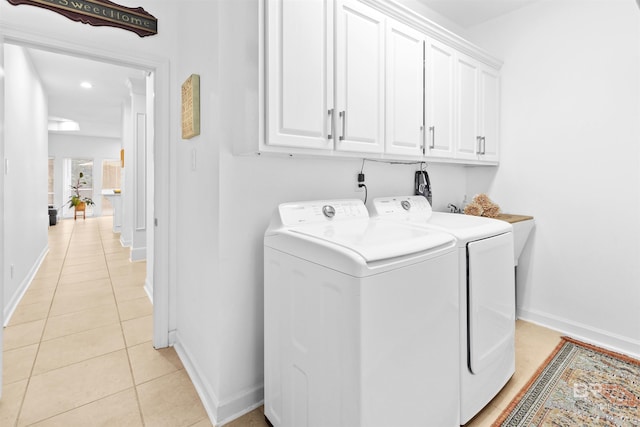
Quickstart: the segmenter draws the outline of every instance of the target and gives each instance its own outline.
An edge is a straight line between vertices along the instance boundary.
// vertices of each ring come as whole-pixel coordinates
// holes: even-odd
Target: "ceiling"
[[[141,81],[144,77],[144,71],[76,57],[30,48],[29,53],[44,85],[48,98],[49,117],[69,119],[79,123],[81,129],[72,133],[76,135],[108,137],[120,138],[122,131],[122,105],[129,96],[128,79],[136,79]],[[84,89],[79,84],[84,81],[88,81],[94,86],[90,89]]]
[[[430,8],[462,27],[467,28],[474,26],[528,5],[540,0],[417,0]]]

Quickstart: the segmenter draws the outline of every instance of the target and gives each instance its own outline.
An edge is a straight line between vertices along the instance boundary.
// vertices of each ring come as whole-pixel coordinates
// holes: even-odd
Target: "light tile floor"
[[[152,307],[143,288],[146,274],[146,263],[129,263],[129,250],[121,247],[118,234],[112,233],[112,217],[65,220],[49,228],[49,252],[32,283],[4,331],[3,395],[0,401],[0,426],[169,426],[212,426],[188,376],[172,348],[156,350],[152,347]]]
[[[561,333],[534,324],[518,320],[516,324],[516,372],[510,380],[496,397],[473,419],[464,427],[482,427],[491,426],[515,396],[546,359],[560,341]],[[261,407],[226,425],[225,427],[263,427],[268,426],[264,419],[264,408]]]

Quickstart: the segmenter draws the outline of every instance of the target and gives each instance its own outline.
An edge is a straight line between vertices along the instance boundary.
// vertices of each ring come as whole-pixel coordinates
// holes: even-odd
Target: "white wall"
[[[4,197],[5,206],[4,219],[4,243],[3,252],[5,269],[4,273],[4,319],[14,309],[33,276],[48,247],[47,230],[49,219],[47,209],[47,114],[48,108],[46,96],[40,79],[26,50],[15,45],[5,45],[4,53],[5,101],[5,156],[8,162],[8,171],[5,176]]]
[[[54,159],[54,190],[55,194],[54,205],[57,209],[67,202],[67,198],[62,197],[69,188],[64,188],[64,158],[80,158],[93,160],[93,192],[92,199],[96,205],[93,208],[93,216],[100,216],[102,211],[102,164],[104,160],[118,160],[120,155],[121,140],[116,138],[106,138],[65,134],[49,133],[48,156]],[[57,213],[73,217],[73,210],[66,207]]]
[[[490,195],[508,212],[534,215],[537,226],[518,266],[518,308],[519,316],[607,346],[640,356],[640,255],[638,242],[640,238],[640,143],[640,11],[633,0],[555,0],[538,3],[471,30],[472,40],[504,60],[502,72],[502,124],[501,167],[496,171],[475,169],[469,175],[469,193],[490,189]]]
[[[176,328],[177,341],[196,369],[202,397],[212,418],[219,424],[220,418],[219,408],[228,397],[220,392],[220,380],[226,370],[235,373],[236,367],[221,365],[222,354],[227,351],[220,337],[223,330],[237,331],[236,325],[229,324],[221,316],[220,307],[227,302],[221,300],[220,293],[223,286],[219,276],[219,252],[224,250],[219,239],[219,141],[215,136],[215,129],[221,125],[218,113],[218,47],[218,2],[185,3],[179,12],[178,19],[190,23],[183,28],[180,34],[181,49],[178,54],[177,84],[178,88],[192,74],[200,74],[201,135],[182,141],[180,129],[175,135],[177,186],[176,196],[177,236],[175,251],[178,288],[174,300],[177,316],[174,320]],[[196,167],[192,168],[192,155],[195,155]],[[205,40],[207,48],[202,47]]]

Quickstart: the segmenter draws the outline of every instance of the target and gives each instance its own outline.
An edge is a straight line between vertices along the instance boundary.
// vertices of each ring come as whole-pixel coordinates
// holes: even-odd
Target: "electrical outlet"
[[[364,186],[365,182],[365,177],[363,173],[359,172],[356,174],[355,191],[358,192],[364,192],[365,190]]]

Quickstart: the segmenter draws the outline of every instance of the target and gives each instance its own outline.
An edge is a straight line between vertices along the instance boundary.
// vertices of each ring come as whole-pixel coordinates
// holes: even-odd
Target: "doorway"
[[[169,219],[170,185],[166,182],[170,165],[170,150],[168,142],[169,126],[168,84],[169,69],[168,60],[163,58],[130,57],[86,46],[74,45],[44,38],[33,34],[13,31],[8,35],[0,28],[0,70],[4,70],[4,43],[44,50],[53,53],[92,60],[108,64],[134,68],[145,72],[145,85],[150,94],[147,98],[147,108],[149,112],[146,133],[148,140],[146,208],[148,229],[147,238],[147,291],[153,300],[153,344],[156,349],[170,345],[169,338],[169,280],[171,268],[168,243],[171,239],[173,227]],[[5,103],[4,76],[0,72],[0,129],[5,129]],[[5,203],[4,192],[0,192],[0,240],[5,243]],[[5,169],[7,164],[5,153],[5,135],[0,133],[0,157],[5,159]],[[4,292],[4,276],[0,280],[0,306],[4,307],[5,301],[1,300]],[[4,188],[6,182],[4,174],[0,174],[0,185]],[[5,271],[4,259],[0,259],[0,271]]]

